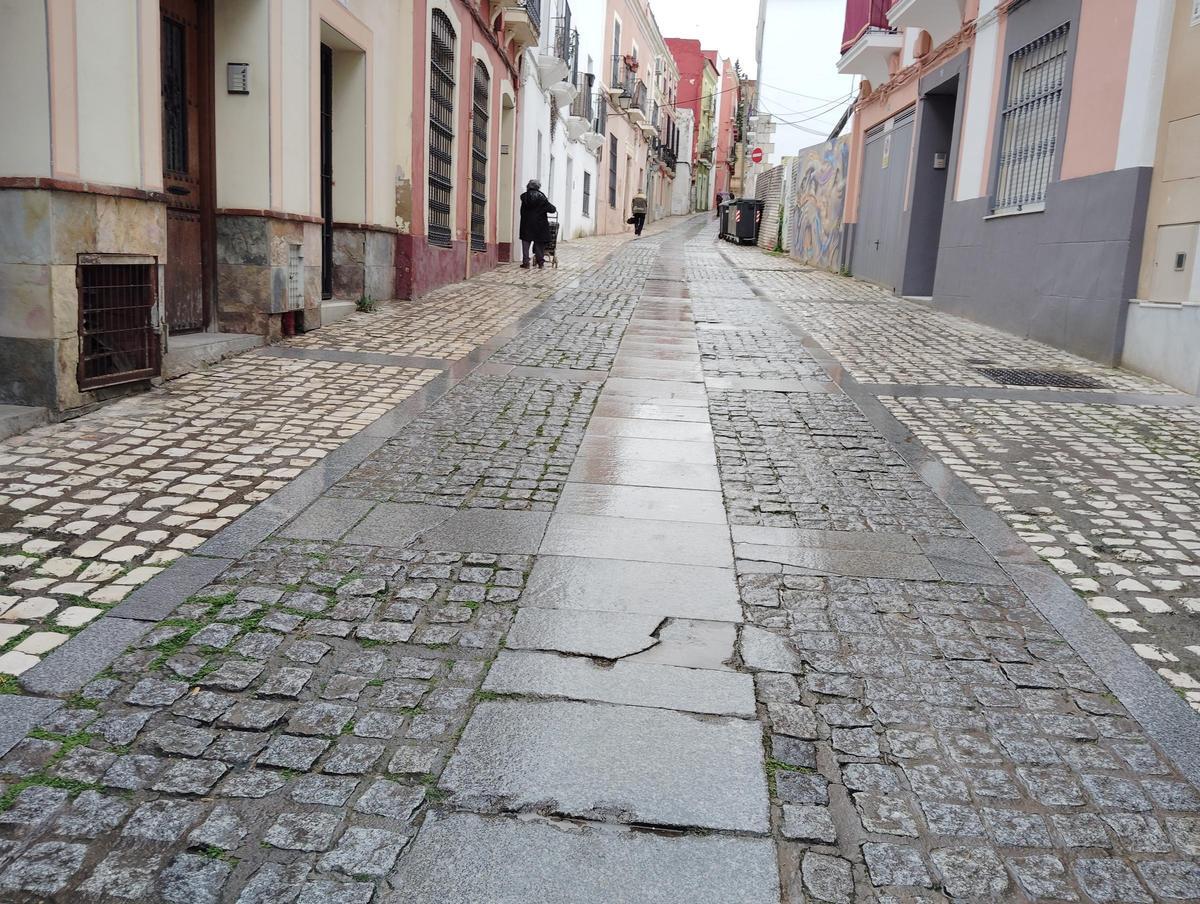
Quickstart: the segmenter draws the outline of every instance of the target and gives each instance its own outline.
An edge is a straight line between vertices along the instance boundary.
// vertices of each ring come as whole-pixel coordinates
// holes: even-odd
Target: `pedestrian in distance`
[[[539,269],[543,268],[546,247],[551,239],[548,215],[556,213],[556,208],[541,190],[540,182],[534,178],[527,183],[527,189],[520,197],[519,235],[522,247],[522,259],[521,268],[526,269],[530,268],[530,248],[532,244],[535,263]]]
[[[632,199],[631,204],[631,216],[629,221],[635,226],[635,235],[640,236],[642,232],[644,225],[648,208],[648,202],[646,196],[643,191],[639,190]]]

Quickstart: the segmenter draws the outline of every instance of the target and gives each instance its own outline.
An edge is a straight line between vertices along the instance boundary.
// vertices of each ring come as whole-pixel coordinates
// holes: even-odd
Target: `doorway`
[[[164,267],[165,312],[168,331],[173,334],[203,331],[209,326],[213,293],[212,267],[215,232],[212,168],[213,157],[212,10],[207,0],[161,0],[160,9],[163,183],[167,201],[167,257]]]
[[[899,286],[904,266],[904,248],[901,239],[905,196],[914,129],[914,111],[909,109],[885,124],[867,133],[863,158],[858,222],[855,234],[851,268],[853,275],[894,291]]]
[[[498,191],[497,239],[502,255],[507,251],[510,257],[504,259],[511,259],[511,244],[513,240],[514,208],[515,158],[513,152],[515,137],[515,107],[511,95],[504,93],[501,100],[500,153],[500,171]]]
[[[954,137],[960,78],[956,75],[922,95],[917,130],[917,140],[906,261],[900,290],[903,295],[923,298],[932,297],[940,243],[940,236],[947,189],[956,153]]]
[[[559,238],[568,239],[572,236],[572,229],[574,210],[572,197],[573,193],[574,161],[569,155],[566,161],[563,206],[562,210],[560,234]]]

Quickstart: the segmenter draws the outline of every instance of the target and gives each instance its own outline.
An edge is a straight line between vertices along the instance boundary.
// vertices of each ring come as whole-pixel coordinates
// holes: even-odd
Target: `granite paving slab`
[[[658,644],[629,658],[629,662],[657,663],[688,668],[727,670],[733,669],[738,625],[729,622],[692,619],[670,618],[656,632]]]
[[[740,622],[742,615],[732,569],[707,566],[686,566],[542,554],[531,571],[521,605],[560,609],[634,613]]]
[[[645,418],[610,417],[597,415],[590,420],[588,426],[589,434],[603,436],[622,436],[657,439],[712,442],[713,436],[712,428],[706,423],[696,424],[665,421],[657,421]]]
[[[473,809],[538,812],[664,826],[709,828],[761,833],[768,832],[767,795],[760,725],[746,720],[688,714],[665,710],[581,702],[483,701],[476,708],[438,784],[454,806]]]
[[[581,454],[575,461],[568,475],[568,482],[700,490],[714,492],[720,489],[720,477],[716,467],[708,464],[688,464],[620,459],[609,457],[594,457]]]
[[[279,531],[280,535],[291,539],[310,540],[337,540],[354,526],[370,511],[374,504],[368,500],[322,498],[317,500],[283,528]]]
[[[663,487],[653,487],[570,482],[564,488],[556,511],[565,513],[714,524],[726,524],[726,518],[721,494],[717,492]]]
[[[724,525],[616,518],[562,513],[554,516],[551,520],[540,550],[543,555],[570,555],[673,564],[727,567],[732,565],[728,530]]]

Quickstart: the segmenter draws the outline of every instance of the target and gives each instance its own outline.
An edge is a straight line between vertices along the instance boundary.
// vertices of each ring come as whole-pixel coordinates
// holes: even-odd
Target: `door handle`
[[[876,250],[878,250],[880,245],[880,241],[876,239],[874,243]]]

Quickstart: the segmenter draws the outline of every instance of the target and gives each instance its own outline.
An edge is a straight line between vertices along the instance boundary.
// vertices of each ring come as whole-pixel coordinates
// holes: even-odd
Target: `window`
[[[582,212],[584,216],[590,216],[591,198],[591,173],[586,171],[583,174],[582,197]]]
[[[617,139],[614,133],[609,135],[609,203],[611,208],[616,208],[617,204]]]
[[[449,247],[451,243],[451,203],[453,171],[455,32],[447,16],[440,9],[432,12],[432,23],[430,47],[430,97],[428,203],[428,239],[430,243]]]
[[[1059,128],[1062,92],[1066,73],[1068,25],[1064,24],[1011,54],[1009,61],[1007,89],[1001,116],[1001,133],[994,210],[1019,210],[1027,206],[1044,202],[1047,185],[1051,177]]]
[[[486,217],[489,116],[490,90],[490,74],[482,61],[476,61],[473,88],[471,216],[471,246],[474,251],[486,251]]]

